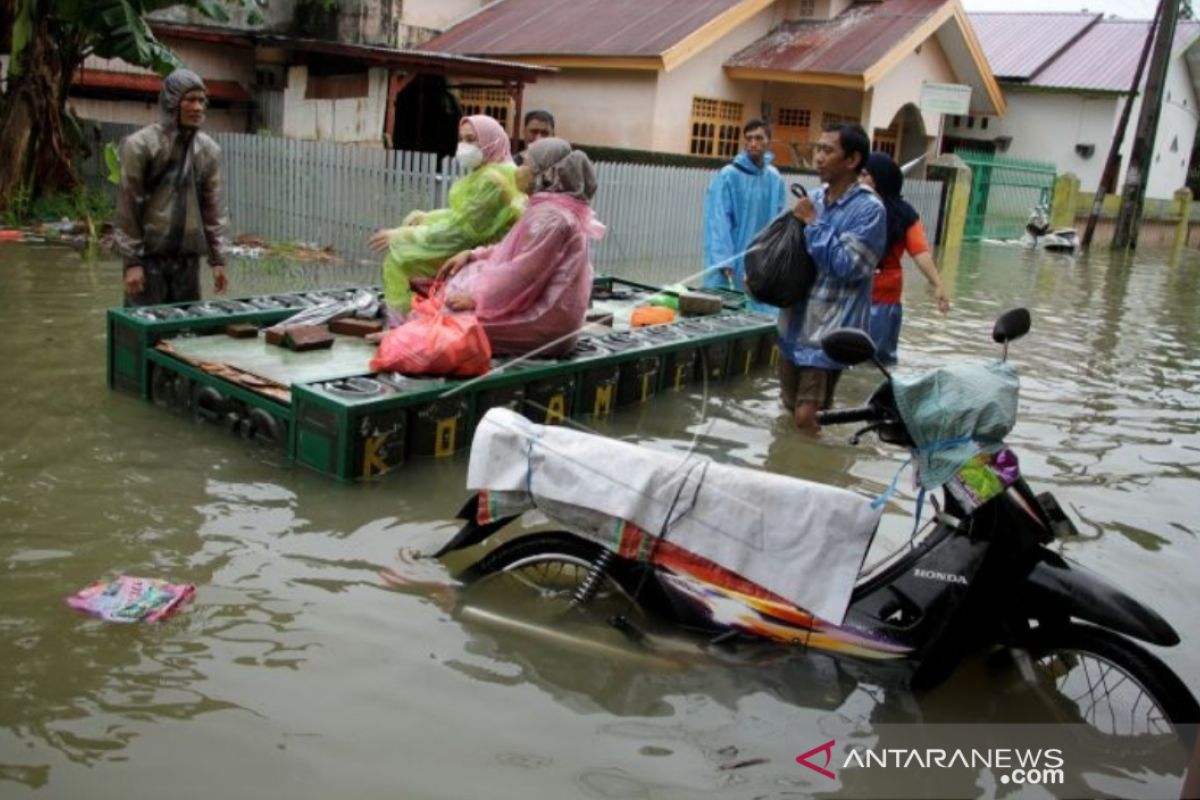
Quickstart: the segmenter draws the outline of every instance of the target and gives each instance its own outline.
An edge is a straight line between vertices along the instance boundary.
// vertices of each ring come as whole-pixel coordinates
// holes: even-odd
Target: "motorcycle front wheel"
[[[466,586],[469,597],[477,601],[486,594],[511,598],[521,595],[532,595],[543,604],[563,610],[577,607],[576,597],[592,573],[594,566],[606,551],[601,546],[564,532],[549,532],[520,537],[497,547],[456,576]],[[596,583],[585,604],[588,611],[598,616],[604,614],[641,615],[641,608],[632,598],[631,592],[636,588],[636,579],[622,562],[614,560],[602,573],[595,576]]]
[[[1176,736],[1189,748],[1195,745],[1196,726],[1200,721],[1200,707],[1189,690],[1174,672],[1155,656],[1123,636],[1095,626],[1070,623],[1064,625],[1039,627],[1033,631],[1027,646],[1033,664],[1035,678],[1040,688],[1050,691],[1057,705],[1068,713],[1072,721],[1083,722],[1105,738],[1126,740],[1135,737]]]

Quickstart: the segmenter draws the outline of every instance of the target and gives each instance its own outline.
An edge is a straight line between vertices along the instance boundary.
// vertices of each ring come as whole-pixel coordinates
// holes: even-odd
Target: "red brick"
[[[329,324],[329,330],[335,334],[363,337],[369,334],[379,332],[384,328],[381,320],[360,319],[351,317],[336,319]]]
[[[256,338],[259,333],[258,327],[252,324],[246,323],[234,323],[226,326],[225,333],[229,336],[235,338]]]
[[[328,348],[333,345],[334,338],[328,327],[323,325],[315,326],[307,326],[302,325],[287,327],[284,339],[284,346],[294,351],[303,351]]]

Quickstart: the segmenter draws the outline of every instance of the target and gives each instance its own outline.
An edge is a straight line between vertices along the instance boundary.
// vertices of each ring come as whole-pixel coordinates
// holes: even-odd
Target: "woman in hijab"
[[[432,277],[447,258],[464,249],[492,243],[500,239],[522,213],[526,198],[514,181],[516,168],[511,157],[509,139],[503,127],[488,115],[464,117],[459,126],[459,142],[456,158],[467,173],[453,184],[449,193],[449,207],[428,212],[412,211],[398,228],[379,230],[369,238],[369,246],[376,251],[387,251],[382,268],[385,299],[389,326],[394,327],[402,322],[411,305],[410,277]]]
[[[517,174],[518,183],[531,193],[525,213],[499,244],[460,253],[444,265],[441,276],[449,278],[446,289],[446,306],[455,311],[473,310],[488,336],[494,353],[516,355],[537,350],[539,355],[554,356],[571,352],[585,318],[591,291],[593,271],[589,256],[589,240],[602,238],[606,228],[595,219],[590,203],[597,187],[592,165],[585,154],[572,148],[566,141],[553,137],[540,139],[531,145]]]
[[[862,181],[873,188],[883,201],[886,209],[887,236],[885,250],[874,275],[868,332],[876,344],[877,354],[883,363],[889,365],[897,363],[898,338],[902,320],[902,256],[906,252],[912,257],[934,291],[939,310],[943,315],[949,312],[950,304],[934,261],[917,211],[900,196],[904,178],[897,164],[886,154],[876,152],[869,156],[862,175]]]

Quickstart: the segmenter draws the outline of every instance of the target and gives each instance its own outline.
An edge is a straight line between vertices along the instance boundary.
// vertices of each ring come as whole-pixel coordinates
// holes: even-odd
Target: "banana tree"
[[[84,59],[91,54],[107,58],[116,58],[166,74],[178,63],[174,53],[155,38],[145,19],[148,13],[174,6],[188,7],[219,23],[229,20],[225,5],[244,6],[251,23],[258,18],[254,0],[0,0],[0,53],[9,52],[8,73],[0,99],[0,212],[16,197],[72,190],[80,184],[73,165],[74,149],[82,144],[66,106],[69,85]]]

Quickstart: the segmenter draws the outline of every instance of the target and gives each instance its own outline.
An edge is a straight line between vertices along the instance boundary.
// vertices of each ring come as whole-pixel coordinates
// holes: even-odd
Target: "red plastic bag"
[[[474,377],[488,373],[492,356],[491,345],[483,328],[473,313],[449,313],[444,310],[440,292],[434,291],[429,298],[414,296],[411,313],[405,323],[387,332],[370,364],[372,372],[398,372],[408,375],[423,375],[445,377]]]

